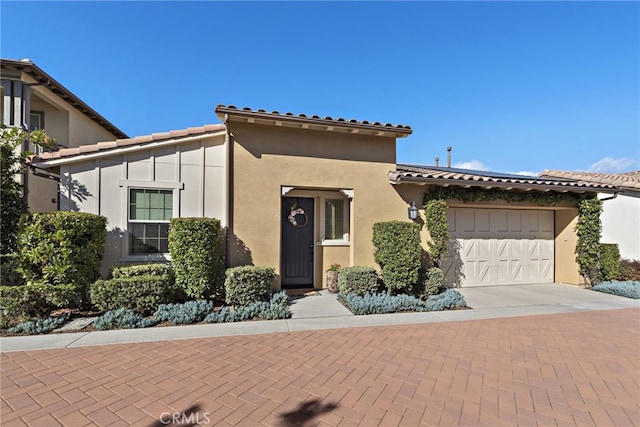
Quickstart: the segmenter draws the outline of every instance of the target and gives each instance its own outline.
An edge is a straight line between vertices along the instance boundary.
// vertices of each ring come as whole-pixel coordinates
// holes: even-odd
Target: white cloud
[[[626,158],[615,159],[610,157],[606,157],[592,164],[586,172],[609,173],[618,173],[623,172],[627,169],[639,163],[634,159]]]
[[[516,175],[529,176],[538,176],[538,174],[537,172],[529,171],[519,171],[518,172],[514,172],[512,173]]]
[[[477,170],[482,171],[486,171],[490,170],[482,161],[476,160],[475,159],[470,161],[465,162],[455,163],[453,166],[454,168],[467,169]]]

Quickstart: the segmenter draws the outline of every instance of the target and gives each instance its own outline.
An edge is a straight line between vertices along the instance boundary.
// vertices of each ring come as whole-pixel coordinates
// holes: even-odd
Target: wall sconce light
[[[413,221],[414,221],[418,218],[419,212],[419,211],[415,203],[415,201],[412,201],[410,206],[408,208],[408,218]]]

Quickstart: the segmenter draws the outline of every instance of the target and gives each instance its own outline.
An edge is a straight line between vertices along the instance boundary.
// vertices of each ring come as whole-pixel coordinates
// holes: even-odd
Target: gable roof
[[[90,119],[119,138],[129,138],[126,134],[93,109],[52,77],[28,59],[16,60],[4,59],[0,59],[1,65],[25,73],[37,82],[48,89],[53,93],[63,99]]]
[[[640,193],[640,170],[616,174],[610,174],[586,172],[579,172],[555,170],[544,170],[540,176],[568,179],[573,179],[598,184],[608,184],[618,186],[625,192],[633,192]]]
[[[224,123],[226,115],[232,121],[282,126],[325,131],[333,131],[358,134],[359,133],[377,136],[396,137],[405,137],[411,134],[412,130],[410,126],[379,122],[359,121],[354,119],[334,118],[329,116],[321,117],[316,115],[294,114],[290,112],[282,113],[275,111],[268,112],[262,109],[254,110],[248,107],[240,108],[233,106],[217,105],[215,111],[219,117]]]
[[[573,192],[598,192],[613,193],[619,190],[618,186],[611,184],[587,182],[568,178],[554,178],[534,176],[528,176],[488,171],[482,171],[444,167],[398,164],[395,171],[389,172],[389,179],[392,184],[413,183],[446,186],[451,185],[469,187],[493,188],[546,191]]]
[[[41,153],[31,159],[30,163],[38,167],[48,167],[85,160],[89,156],[93,158],[108,156],[125,151],[129,152],[139,150],[147,149],[149,145],[162,143],[173,144],[190,141],[196,139],[201,139],[206,137],[225,133],[226,129],[224,125],[220,124],[211,124],[198,127],[193,127],[181,130],[176,130],[131,138],[119,139],[112,141],[100,142],[96,144],[85,145],[74,148],[65,148],[57,151]]]

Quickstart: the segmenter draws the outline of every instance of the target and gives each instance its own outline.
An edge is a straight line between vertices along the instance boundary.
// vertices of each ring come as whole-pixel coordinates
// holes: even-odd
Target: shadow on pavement
[[[329,402],[325,404],[321,403],[320,399],[312,399],[312,400],[301,402],[296,408],[289,412],[279,414],[280,420],[279,425],[282,427],[302,427],[307,426],[316,417],[320,415],[331,411],[338,407],[338,403],[333,402]]]

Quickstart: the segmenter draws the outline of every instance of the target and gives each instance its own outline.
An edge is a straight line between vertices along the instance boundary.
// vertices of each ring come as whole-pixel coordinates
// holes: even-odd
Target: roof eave
[[[412,133],[411,127],[379,125],[316,117],[303,117],[299,115],[287,114],[281,114],[266,112],[233,108],[234,107],[218,106],[215,110],[220,120],[224,121],[226,114],[231,119],[248,123],[256,123],[256,121],[266,124],[294,127],[305,129],[309,126],[319,127],[326,131],[339,131],[356,134],[360,132],[377,136],[382,136],[398,138],[406,137]]]
[[[52,92],[74,107],[90,119],[111,133],[118,138],[123,139],[128,138],[128,135],[114,125],[60,83],[39,67],[35,63],[31,62],[2,59],[2,63],[16,67],[19,71],[24,72],[39,83],[46,87]]]
[[[36,157],[31,160],[28,164],[44,169],[91,160],[95,160],[100,158],[123,154],[126,154],[138,151],[145,150],[189,142],[215,137],[223,137],[227,134],[225,129],[202,134],[149,142],[142,142],[138,144],[116,147],[106,150],[82,153],[75,154],[67,157],[55,158],[48,160],[43,160]]]
[[[438,185],[439,186],[455,186],[467,188],[476,187],[488,189],[493,188],[499,188],[507,190],[542,191],[570,192],[575,193],[601,193],[614,194],[621,190],[614,188],[571,187],[544,184],[534,185],[522,183],[486,182],[466,181],[462,181],[447,179],[432,178],[412,177],[403,176],[392,172],[390,175],[390,183],[394,185],[403,184]]]

